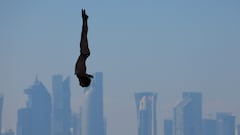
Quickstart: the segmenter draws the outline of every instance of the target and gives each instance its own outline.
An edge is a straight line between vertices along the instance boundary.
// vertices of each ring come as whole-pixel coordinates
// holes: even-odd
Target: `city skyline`
[[[240,87],[239,68],[240,48],[239,44],[240,26],[240,1],[234,0],[170,1],[160,1],[154,0],[146,1],[124,0],[118,1],[106,0],[102,1],[82,0],[65,1],[61,0],[22,1],[12,0],[0,0],[0,6],[0,78],[0,92],[4,97],[4,103],[2,113],[2,128],[7,129],[15,129],[17,120],[17,110],[26,106],[27,97],[24,93],[24,89],[32,84],[37,75],[52,95],[51,75],[58,74],[70,77],[71,97],[71,108],[73,112],[79,112],[79,108],[83,103],[84,89],[80,87],[77,79],[74,75],[75,63],[79,54],[79,46],[81,27],[81,9],[85,8],[89,16],[89,46],[91,50],[91,56],[87,61],[88,68],[86,72],[90,74],[100,71],[104,73],[104,114],[107,118],[107,133],[116,135],[125,134],[137,134],[136,110],[133,93],[150,91],[158,94],[157,111],[158,134],[163,134],[163,119],[173,117],[172,108],[182,99],[181,95],[183,91],[203,92],[203,117],[210,118],[215,117],[215,112],[231,112],[238,117],[240,113],[239,103]],[[115,117],[119,112],[122,117]],[[238,124],[240,118],[236,117],[236,121]]]
[[[149,91],[144,91],[146,92],[134,93],[136,108],[137,112],[136,117],[139,126],[137,129],[139,135],[144,135],[148,133],[155,135],[162,135],[162,133],[157,133],[157,130],[162,129],[164,133],[163,135],[175,132],[175,135],[183,135],[203,132],[203,135],[208,135],[212,134],[221,135],[235,135],[235,133],[238,129],[238,122],[236,121],[239,116],[235,115],[227,111],[215,112],[215,116],[211,116],[211,118],[202,116],[202,93],[196,92],[186,91],[182,93],[182,98],[175,107],[173,105],[172,110],[174,114],[170,119],[165,118],[163,121],[163,127],[159,127],[157,124],[157,117],[160,115],[155,113],[159,106],[156,104],[158,93],[154,93]],[[59,129],[57,134],[68,133],[65,131],[69,131],[68,135],[91,135],[95,133],[91,131],[96,131],[96,127],[102,127],[102,134],[107,135],[106,124],[107,120],[107,116],[103,116],[103,72],[96,72],[94,75],[94,80],[90,86],[90,87],[84,89],[85,97],[83,105],[79,109],[79,113],[68,110],[67,106],[60,108],[66,105],[70,106],[71,97],[69,83],[70,85],[70,79],[68,76],[64,81],[62,75],[52,75],[52,95],[48,98],[55,97],[51,106],[54,108],[58,108],[57,112],[58,116],[64,116],[62,117],[58,117],[58,124],[67,122],[66,111],[69,113],[69,120],[74,121],[71,125],[70,123]],[[28,95],[29,99],[26,103],[27,107],[18,109],[18,118],[16,135],[27,134],[31,134],[29,128],[35,125],[29,126],[34,121],[25,121],[30,117],[36,116],[42,109],[44,103],[39,104],[44,98],[40,99],[37,95],[41,94],[45,95],[48,91],[38,78],[36,77],[34,84],[23,91]],[[5,134],[12,134],[14,133],[12,129],[5,129]],[[185,128],[189,126],[197,130],[190,130],[191,132],[187,131]],[[38,113],[31,114],[31,109],[37,110]],[[55,117],[53,117],[51,123],[54,125]],[[51,128],[53,135],[55,130],[54,126]],[[52,110],[54,115],[56,109]],[[176,128],[181,130],[176,132]],[[0,99],[4,99],[2,95]],[[99,118],[99,122],[95,121]],[[92,128],[88,127],[92,124]],[[184,123],[186,119],[187,123]],[[38,127],[34,128],[38,130]],[[49,103],[51,104],[49,99]]]
[[[16,125],[17,130],[16,131],[16,135],[43,135],[51,135],[52,127],[52,116],[51,118],[52,112],[52,106],[51,97],[48,91],[42,82],[37,79],[39,78],[36,78],[32,86],[29,87],[24,90],[25,94],[29,97],[26,103],[26,107],[18,109],[17,116],[18,119]]]

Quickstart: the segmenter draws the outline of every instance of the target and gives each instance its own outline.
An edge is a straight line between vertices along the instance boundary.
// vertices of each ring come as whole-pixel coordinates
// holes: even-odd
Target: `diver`
[[[82,28],[81,36],[80,47],[80,55],[77,60],[75,67],[75,74],[78,78],[80,86],[84,87],[88,87],[89,86],[91,82],[91,78],[93,78],[93,76],[89,74],[86,73],[87,68],[86,67],[86,60],[90,55],[90,51],[88,47],[88,41],[87,36],[88,30],[88,26],[87,19],[88,21],[88,16],[85,11],[85,9],[82,9],[82,21],[83,19]]]

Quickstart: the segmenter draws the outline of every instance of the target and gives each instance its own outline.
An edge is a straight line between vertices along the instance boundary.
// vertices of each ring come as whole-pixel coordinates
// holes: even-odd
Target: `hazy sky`
[[[204,117],[214,116],[216,111],[231,112],[240,118],[240,65],[239,61],[240,55],[240,0],[203,0],[199,1],[185,0],[117,0],[103,0],[99,1],[87,0],[43,0],[39,1],[25,0],[0,0],[0,93],[4,94],[3,128],[16,128],[17,109],[25,106],[26,97],[22,91],[32,85],[36,76],[43,82],[51,94],[51,76],[55,74],[61,74],[65,77],[71,76],[72,110],[77,113],[81,102],[83,89],[78,86],[78,81],[74,75],[75,62],[79,54],[79,44],[82,21],[80,16],[81,8],[85,8],[89,17],[89,46],[92,54],[87,61],[88,72],[93,73],[101,70],[104,74],[104,106],[107,125],[108,135],[136,134],[137,130],[136,119],[136,111],[134,97],[134,92],[152,91],[158,93],[158,122],[159,134],[161,132],[163,118],[172,118],[172,109],[181,98],[182,91],[198,91],[203,93],[203,101]]]

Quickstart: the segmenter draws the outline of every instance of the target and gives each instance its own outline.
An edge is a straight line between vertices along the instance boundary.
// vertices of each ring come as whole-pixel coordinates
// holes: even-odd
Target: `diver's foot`
[[[85,9],[82,9],[82,16],[83,20],[87,20],[88,19],[88,15],[86,13]]]

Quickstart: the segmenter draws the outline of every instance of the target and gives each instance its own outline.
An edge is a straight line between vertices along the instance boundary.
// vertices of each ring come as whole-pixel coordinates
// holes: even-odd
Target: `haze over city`
[[[240,78],[239,65],[240,37],[240,2],[236,0],[205,0],[197,2],[188,0],[180,1],[159,1],[155,0],[147,1],[124,0],[118,1],[105,0],[101,1],[91,1],[75,0],[71,1],[57,0],[49,1],[45,0],[39,1],[32,1],[2,0],[0,4],[0,87],[0,92],[4,96],[2,129],[16,129],[17,110],[25,106],[27,98],[23,91],[34,83],[36,77],[44,83],[50,93],[52,93],[51,76],[59,73],[65,77],[70,76],[71,84],[71,108],[73,112],[78,112],[83,99],[83,88],[80,87],[77,79],[74,75],[75,62],[79,54],[79,46],[81,27],[81,9],[85,8],[89,16],[89,46],[91,50],[91,55],[87,61],[88,73],[103,72],[104,115],[107,120],[107,131],[108,135],[137,134],[137,120],[134,93],[139,92],[158,92],[157,106],[158,134],[162,135],[163,122],[164,118],[173,118],[173,109],[182,98],[181,94],[186,91],[201,92],[203,96],[203,117],[215,117],[215,112],[230,112],[235,115],[239,124],[240,111],[239,102]]]

